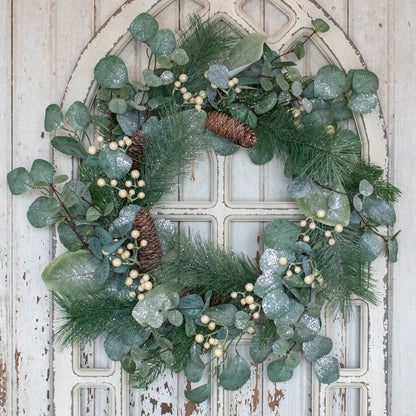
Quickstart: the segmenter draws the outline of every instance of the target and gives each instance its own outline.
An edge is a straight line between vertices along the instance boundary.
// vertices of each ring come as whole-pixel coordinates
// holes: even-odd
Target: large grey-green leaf
[[[225,156],[232,155],[240,149],[239,145],[223,138],[213,133],[206,129],[205,137],[209,142],[215,151],[220,155]]]
[[[130,351],[130,347],[124,344],[120,339],[118,331],[116,331],[107,335],[107,336],[104,342],[104,348],[107,355],[111,360],[115,361],[119,361]]]
[[[208,315],[211,319],[217,322],[221,322],[225,327],[230,327],[234,325],[234,319],[237,309],[234,305],[230,304],[225,304],[221,305],[215,306],[209,308],[205,308],[204,314]]]
[[[55,104],[52,104],[47,107],[45,111],[44,126],[46,131],[52,131],[60,128],[64,126],[63,114],[59,106]]]
[[[128,82],[128,73],[127,68],[125,64],[118,56],[111,55],[101,59],[97,64],[94,69],[94,77],[98,84],[104,87],[112,89],[120,89],[126,86]]]
[[[42,274],[42,278],[51,291],[62,292],[68,293],[76,291],[83,292],[86,290],[93,290],[99,287],[96,283],[93,276],[97,265],[92,260],[92,258],[89,252],[85,250],[80,250],[75,252],[67,252],[55,258],[45,269]]]
[[[117,114],[116,118],[121,128],[126,135],[131,136],[139,129],[139,120],[138,111],[135,109],[130,109],[121,114]]]
[[[65,136],[57,136],[50,141],[53,147],[62,153],[80,158],[84,158],[88,157],[88,154],[81,143],[77,140],[71,137]]]
[[[206,400],[210,397],[210,389],[207,383],[203,385],[198,387],[192,390],[186,391],[185,392],[185,397],[190,401],[194,403],[201,403]]]
[[[188,360],[188,362],[184,370],[186,376],[189,381],[194,382],[199,382],[202,378],[204,371],[205,367],[202,362],[202,366],[198,365],[193,361],[192,360]]]
[[[223,65],[218,64],[214,64],[209,67],[207,75],[208,80],[213,84],[218,87],[224,89],[228,89],[228,84],[229,76],[228,69]]]
[[[262,99],[255,105],[254,110],[256,113],[260,115],[265,113],[271,110],[276,104],[278,99],[277,92],[273,91]]]
[[[117,179],[121,178],[129,172],[131,168],[132,164],[132,160],[127,154],[120,150],[113,151],[107,146],[99,152],[99,161],[100,167],[104,173],[108,176],[113,179]]]
[[[271,347],[273,342],[275,338],[273,337],[270,341],[265,343],[260,341],[260,333],[258,330],[253,336],[249,348],[250,356],[256,363],[260,363],[264,361],[269,355],[271,351]]]
[[[158,31],[159,26],[158,23],[154,17],[147,13],[141,13],[134,19],[130,25],[129,29],[133,37],[137,40],[141,42],[147,42],[155,36]]]
[[[287,249],[292,247],[299,237],[300,231],[299,227],[294,223],[285,219],[279,219],[273,221],[267,225],[264,231],[262,236],[265,244],[269,247],[275,249]]]
[[[155,56],[165,56],[171,54],[176,48],[176,40],[175,36],[171,30],[167,29],[163,29],[158,31],[154,37],[148,41],[150,47]]]
[[[377,235],[370,233],[366,233],[361,236],[360,241],[360,253],[363,260],[366,261],[371,262],[377,258],[381,253],[383,245],[382,240]]]
[[[170,56],[174,62],[178,65],[185,65],[189,62],[189,58],[185,50],[180,48],[177,48]]]
[[[393,205],[378,197],[372,194],[371,196],[364,198],[363,205],[363,210],[374,222],[378,224],[389,225],[391,226],[395,224],[396,220],[396,216],[395,211]]]
[[[220,384],[225,390],[229,390],[234,391],[239,389],[247,382],[250,377],[251,373],[250,367],[246,360],[242,357],[240,355],[236,355],[231,361],[229,365],[225,369],[219,377]]]
[[[19,167],[14,169],[7,174],[7,182],[11,193],[15,195],[19,195],[24,193],[34,188],[34,183],[33,179],[29,173],[24,167]]]
[[[302,198],[307,196],[309,193],[311,189],[311,183],[309,179],[307,178],[301,177],[297,177],[291,181],[287,188],[287,192],[289,197],[296,199]]]
[[[69,107],[65,115],[66,122],[77,130],[80,131],[84,131],[88,128],[91,121],[89,111],[85,104],[79,101],[76,101]]]
[[[143,70],[143,76],[145,83],[151,87],[158,87],[162,85],[162,80],[156,75],[155,74],[153,70],[147,68]]]
[[[354,70],[352,80],[352,88],[355,92],[364,94],[371,93],[376,93],[379,87],[379,81],[377,76],[373,72],[366,70],[362,69]]]
[[[111,112],[117,114],[123,114],[127,109],[127,104],[125,100],[121,98],[114,98],[108,103],[108,107]]]
[[[36,159],[33,163],[31,169],[30,174],[32,178],[35,183],[40,182],[52,183],[53,179],[54,169],[52,165],[48,161],[41,159]]]
[[[70,251],[76,251],[82,248],[82,243],[71,227],[65,222],[58,223],[57,229],[59,237],[60,242]]]
[[[234,318],[234,324],[237,329],[239,329],[243,330],[247,328],[249,323],[250,319],[249,315],[245,312],[243,311],[237,311]]]
[[[330,384],[338,380],[339,376],[340,367],[338,361],[335,357],[325,356],[315,361],[314,366],[316,374],[320,382],[324,384]]]
[[[322,357],[330,353],[333,344],[330,338],[317,335],[311,341],[303,343],[302,347],[304,358],[309,361],[313,361]]]
[[[282,289],[276,289],[269,292],[263,299],[262,304],[263,310],[267,318],[274,320],[288,312],[290,307],[290,299]]]
[[[40,228],[51,225],[58,221],[60,217],[59,212],[61,208],[59,202],[54,199],[45,196],[41,196],[34,201],[30,206],[27,212],[27,217],[31,225],[37,228]]]
[[[285,366],[285,358],[281,358],[277,360],[270,363],[267,368],[267,374],[270,381],[275,382],[283,382],[288,380],[292,378],[293,374],[293,370],[289,369]]]
[[[373,111],[376,107],[378,102],[378,98],[377,94],[373,93],[368,93],[364,94],[353,92],[350,97],[348,103],[348,107],[352,110],[363,114],[367,114]]]
[[[320,68],[317,73],[314,82],[314,93],[317,98],[327,100],[332,99],[337,97],[344,92],[346,83],[346,78],[342,70],[337,67],[333,65],[327,65]]]

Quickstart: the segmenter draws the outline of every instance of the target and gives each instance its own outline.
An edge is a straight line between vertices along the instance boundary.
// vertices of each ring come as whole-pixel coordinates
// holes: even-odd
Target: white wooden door
[[[338,384],[323,389],[313,378],[308,364],[298,368],[293,381],[277,386],[267,382],[260,365],[241,392],[227,394],[213,387],[211,402],[197,407],[185,402],[182,393],[187,384],[183,377],[167,374],[164,380],[145,391],[129,391],[125,375],[121,374],[119,366],[107,361],[97,343],[73,351],[54,351],[54,366],[52,375],[51,314],[48,293],[40,281],[40,272],[56,252],[55,241],[47,231],[33,230],[23,221],[30,198],[12,199],[5,191],[1,209],[10,216],[1,225],[3,239],[1,249],[5,292],[0,292],[1,310],[0,316],[1,342],[0,383],[0,410],[5,415],[113,415],[164,414],[193,415],[254,414],[358,416],[387,414],[386,363],[387,348],[385,303],[374,309],[361,302],[355,303],[355,321],[326,319],[326,332],[332,333],[335,343],[334,350],[344,367]],[[2,8],[5,33],[1,39],[1,49],[8,58],[2,65],[7,76],[0,83],[11,94],[1,98],[7,111],[1,113],[1,122],[12,140],[4,143],[11,155],[1,166],[3,176],[12,167],[29,165],[34,157],[48,158],[49,144],[41,138],[43,108],[52,101],[58,102],[63,92],[56,87],[65,85],[77,56],[90,37],[96,35],[79,60],[66,91],[64,106],[76,100],[93,98],[92,69],[99,58],[109,51],[119,54],[133,68],[140,68],[142,51],[137,49],[125,34],[132,18],[140,12],[150,10],[162,26],[178,30],[190,13],[210,14],[230,25],[237,31],[264,30],[273,48],[285,50],[306,33],[304,29],[312,18],[321,16],[322,10],[312,1],[253,0],[249,1],[184,0],[170,1],[85,1],[63,2],[37,1],[29,3],[21,1],[7,1]],[[251,166],[243,150],[233,157],[225,159],[211,154],[196,170],[196,182],[185,181],[179,185],[180,198],[172,197],[156,213],[180,221],[180,227],[190,226],[208,238],[253,256],[262,249],[258,236],[265,222],[277,216],[296,219],[298,214],[293,204],[286,200],[284,179],[281,167],[274,162],[262,168]],[[386,39],[393,21],[387,9],[399,16],[406,15],[401,9],[391,9],[394,2],[388,0],[370,6],[362,0],[348,1],[322,0],[318,3],[328,11],[367,53],[370,68],[382,79],[381,100],[388,113],[388,122],[392,119],[391,75],[379,59],[385,49],[384,43],[374,38],[371,51],[364,41],[381,33]],[[312,73],[326,60],[348,69],[362,65],[361,57],[333,22],[331,31],[308,46],[308,55],[303,70]],[[356,123],[369,157],[374,162],[386,167],[387,157],[383,125],[376,114]],[[381,261],[376,266],[380,294],[386,294],[385,264]],[[54,156],[55,162],[64,172],[71,168],[69,160]],[[370,15],[378,20],[367,33],[365,24]],[[393,408],[405,410],[400,415],[407,415],[403,402],[393,400]],[[393,393],[398,400],[404,394],[398,387]],[[411,7],[411,0],[407,0],[403,5]]]

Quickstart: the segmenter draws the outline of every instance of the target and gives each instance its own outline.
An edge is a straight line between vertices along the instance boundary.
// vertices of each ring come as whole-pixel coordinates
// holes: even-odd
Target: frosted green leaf
[[[137,303],[132,312],[133,318],[141,325],[148,325],[156,329],[160,327],[163,323],[165,319],[164,315],[166,311],[168,311],[171,306],[171,303],[169,299],[163,292],[157,295],[150,298],[151,299],[145,298],[144,300]]]
[[[300,365],[300,364],[302,360],[302,355],[300,351],[298,351],[292,350],[286,358],[285,363],[285,367],[289,370],[293,370]]]
[[[124,359],[123,358],[122,365],[123,370],[130,374],[134,374],[136,370],[136,366],[135,361],[131,358],[128,357]]]
[[[266,275],[263,274],[258,277],[254,287],[254,293],[258,296],[262,297],[266,296],[268,292],[272,290],[282,288],[282,279],[279,273],[270,274]]]
[[[292,378],[293,374],[293,370],[290,369],[285,366],[285,358],[281,358],[277,360],[270,363],[267,368],[267,374],[270,381],[275,382],[283,382],[288,380]]]
[[[279,264],[279,258],[283,257],[287,258],[288,263],[293,262],[296,260],[293,250],[276,250],[268,248],[268,249],[264,251],[260,259],[259,265],[264,275],[268,276],[274,273],[281,274],[286,271],[288,266]]]
[[[284,75],[281,73],[280,73],[276,75],[276,82],[279,87],[284,91],[288,91],[290,87],[289,83],[286,81]]]
[[[45,111],[44,126],[45,130],[49,132],[60,128],[64,126],[63,114],[59,106],[55,104],[52,104],[47,107]]]
[[[234,326],[238,329],[244,330],[245,329],[248,327],[249,321],[250,320],[249,316],[246,312],[242,311],[237,311],[234,318]]]
[[[267,225],[264,231],[262,236],[265,244],[269,247],[275,249],[280,249],[284,250],[292,247],[297,240],[299,236],[300,230],[298,226],[294,223],[290,221],[283,219],[279,219],[273,221]]]
[[[201,316],[203,307],[204,307],[204,303],[201,296],[197,294],[193,294],[182,297],[179,302],[179,309],[182,314],[187,318],[198,318]]]
[[[286,73],[289,80],[293,82],[302,80],[302,76],[300,72],[295,68],[291,67],[287,69],[287,73]]]
[[[314,82],[314,92],[316,97],[320,99],[327,100],[332,99],[337,97],[344,92],[346,83],[346,79],[344,74],[342,70],[337,67],[333,65],[327,65],[320,68],[317,73]]]
[[[65,222],[58,223],[57,229],[59,237],[60,242],[64,245],[67,250],[72,251],[76,251],[82,248],[82,243],[71,227]]]
[[[83,293],[87,290],[92,290],[98,288],[93,276],[97,265],[92,261],[92,257],[88,251],[84,250],[80,250],[75,252],[67,252],[55,258],[45,269],[42,273],[42,278],[51,291],[69,293],[76,291]]]
[[[139,121],[138,123],[139,118],[137,109],[131,109],[126,111],[122,114],[117,114],[116,118],[122,130],[125,135],[132,136],[139,128]]]
[[[310,193],[311,189],[311,183],[309,179],[307,178],[301,177],[299,176],[292,180],[289,184],[287,188],[287,192],[288,196],[292,198],[297,199],[305,197]]]
[[[303,89],[302,84],[298,81],[294,81],[291,87],[291,91],[294,96],[299,97],[302,93]]]
[[[137,213],[140,209],[140,206],[133,204],[128,205],[128,206],[121,209],[119,215],[113,222],[110,226],[109,231],[114,238],[118,237],[118,233],[117,233],[116,229],[120,230],[121,228],[125,229],[126,233],[132,230],[134,220]]]
[[[119,57],[112,55],[106,57],[101,59],[97,64],[94,69],[94,77],[98,84],[106,88],[115,89],[120,89],[126,86],[128,79],[128,73],[127,68],[125,64]]]
[[[66,175],[57,175],[53,176],[53,183],[55,184],[59,184],[67,181],[70,178]]]
[[[330,28],[330,27],[325,21],[320,18],[318,18],[313,20],[312,21],[312,25],[316,31],[317,32],[323,33],[328,31]]]
[[[97,219],[101,217],[101,213],[93,206],[92,206],[87,210],[86,215],[86,220],[89,221],[93,222],[97,220]]]
[[[232,327],[234,324],[234,319],[237,309],[234,305],[230,304],[224,304],[222,305],[214,306],[209,308],[205,308],[204,313],[209,316],[211,320],[222,323],[226,327]]]
[[[278,98],[277,94],[276,92],[272,92],[266,96],[257,103],[254,108],[255,113],[259,115],[263,114],[269,111],[276,105]]]
[[[280,339],[276,340],[272,346],[272,348],[273,352],[279,356],[285,356],[287,352],[293,344],[293,342],[289,342],[288,340]]]
[[[319,318],[312,317],[308,313],[304,313],[298,323],[296,323],[295,340],[303,342],[310,341],[314,338],[319,331],[321,327]]]
[[[359,191],[363,196],[367,197],[373,194],[374,189],[372,185],[366,180],[364,179],[360,182],[359,187]]]
[[[327,225],[334,226],[338,224],[345,226],[349,224],[350,216],[350,206],[348,198],[342,185],[334,186],[334,192],[321,187],[315,183],[311,183],[311,191],[307,196],[296,200],[296,202],[299,208],[306,217],[311,217],[315,220]],[[316,215],[320,208],[324,210],[326,214],[324,218],[318,218]]]
[[[330,104],[331,113],[332,113],[335,122],[352,119],[353,115],[352,110],[348,107],[348,103],[347,100],[343,100],[341,101],[335,101]]]
[[[157,32],[155,36],[151,38],[148,42],[148,44],[155,56],[166,56],[172,53],[176,48],[176,40],[175,36],[171,30],[167,29],[162,29]]]
[[[120,150],[112,150],[107,146],[100,151],[98,159],[101,170],[108,176],[113,179],[120,179],[130,171],[132,164],[132,160],[127,154]]]
[[[263,298],[262,303],[263,310],[267,318],[272,319],[272,320],[276,319],[280,316],[288,312],[290,307],[290,302],[289,298],[283,290],[279,289],[276,289],[271,291]]]
[[[160,75],[160,79],[162,83],[162,85],[167,85],[171,84],[174,80],[174,74],[170,71],[165,71]],[[168,98],[167,96],[166,98]]]
[[[379,87],[379,81],[377,76],[373,72],[366,70],[362,69],[354,70],[352,80],[352,89],[357,93],[367,94],[376,93]]]
[[[144,359],[145,358],[147,354],[145,350],[141,348],[137,345],[135,345],[131,348],[130,353],[133,359],[140,361]]]
[[[109,276],[110,269],[110,265],[108,260],[106,257],[97,267],[95,271],[93,276],[95,281],[98,283],[96,284],[102,284],[106,282]]]
[[[67,123],[79,131],[83,131],[87,130],[91,121],[89,111],[85,104],[79,101],[76,101],[69,107],[65,115],[65,119]]]
[[[66,136],[57,136],[50,141],[53,147],[62,153],[80,158],[84,159],[89,156],[82,144],[77,140],[73,138]]]
[[[260,333],[258,330],[253,336],[251,341],[250,344],[249,350],[250,356],[256,363],[260,363],[264,361],[269,355],[271,351],[271,347],[273,342],[273,338],[267,343],[260,345]]]
[[[121,98],[114,98],[108,103],[108,107],[111,112],[117,114],[123,114],[127,109],[127,104],[125,100]]]
[[[229,73],[227,68],[223,65],[218,64],[214,64],[209,67],[207,75],[208,80],[213,84],[218,87],[224,89],[228,89]]]
[[[279,94],[278,99],[278,103],[284,105],[286,105],[290,103],[291,99],[291,94],[287,91],[283,91]]]
[[[281,324],[276,327],[276,329],[277,333],[281,339],[286,340],[288,340],[292,338],[294,334],[294,331],[292,325],[286,324]]]
[[[371,196],[364,198],[363,205],[363,209],[368,216],[377,224],[389,225],[391,226],[395,224],[396,220],[396,216],[394,208],[391,204],[378,197],[372,194]]]
[[[120,339],[118,331],[116,331],[108,334],[104,342],[104,348],[107,355],[110,359],[114,361],[118,361],[122,360],[125,355],[130,351],[130,347],[122,343]]]
[[[205,369],[204,365],[200,366],[196,365],[194,361],[190,360],[188,360],[187,364],[184,370],[187,379],[191,382],[199,382],[202,378]]]
[[[184,49],[178,48],[171,54],[171,57],[176,64],[179,65],[185,65],[189,62],[189,58],[185,50]]]
[[[190,401],[194,403],[201,403],[208,399],[209,398],[211,393],[208,384],[205,384],[201,386],[189,391],[185,391],[185,397]]]
[[[293,328],[293,324],[296,323],[304,311],[304,306],[298,302],[294,299],[290,299],[289,311],[285,314],[280,316],[275,322],[276,328],[280,325],[287,324],[292,326]]]
[[[168,312],[168,319],[171,324],[175,326],[181,326],[183,322],[183,315],[177,310],[173,310]]]
[[[348,103],[348,107],[352,110],[363,114],[367,114],[373,111],[376,107],[378,103],[378,98],[377,94],[373,93],[363,94],[353,92],[350,97]]]
[[[40,228],[51,225],[58,221],[60,217],[59,214],[61,207],[58,201],[54,199],[45,196],[41,196],[34,201],[30,206],[27,212],[27,217],[31,225],[36,228]]]
[[[19,195],[24,193],[34,188],[34,181],[32,177],[26,169],[22,167],[19,167],[14,169],[7,174],[7,182],[11,193],[15,195]]]
[[[147,68],[143,70],[143,77],[146,84],[151,87],[158,87],[162,85],[162,80],[156,75],[155,74],[153,70]]]
[[[303,343],[302,347],[304,358],[309,361],[313,361],[322,357],[330,353],[333,345],[332,340],[329,338],[318,335],[308,342]]]
[[[175,359],[174,355],[173,355],[172,351],[168,350],[169,351],[165,351],[161,352],[160,357],[166,364],[171,365],[174,363]]]
[[[338,361],[335,357],[325,356],[315,361],[314,366],[316,374],[320,382],[324,384],[330,384],[338,380],[339,374],[340,369]]]
[[[222,387],[227,390],[235,391],[240,389],[249,379],[251,374],[251,370],[249,365],[245,359],[239,355],[236,355],[231,361],[229,365],[225,369],[219,376],[219,382]]]
[[[147,42],[155,36],[158,31],[159,26],[158,23],[154,17],[147,13],[141,13],[134,19],[130,25],[129,29],[133,37],[137,40],[141,42]]]
[[[269,78],[260,78],[260,84],[263,89],[263,90],[267,91],[271,91],[273,88],[273,84]]]
[[[294,51],[295,54],[298,59],[300,59],[304,57],[305,55],[305,49],[304,44],[302,41],[298,41],[295,46]]]
[[[354,208],[358,211],[361,211],[363,207],[363,203],[361,198],[360,195],[356,194],[353,198],[353,204]]]
[[[259,60],[263,54],[263,45],[267,38],[266,34],[258,33],[252,33],[239,41],[230,52],[224,64],[231,71],[230,76],[234,76],[250,65]]]
[[[205,131],[205,137],[217,154],[224,156],[232,155],[240,149],[239,145],[223,138],[215,134],[208,130]]]
[[[360,252],[361,256],[364,261],[371,262],[377,258],[381,253],[383,246],[382,240],[374,234],[370,233],[366,233],[361,236],[359,244],[360,246]]]
[[[169,58],[165,56],[161,56],[157,57],[157,62],[160,68],[168,69],[172,68],[173,64],[170,58]]]
[[[397,262],[398,244],[398,242],[396,238],[395,237],[393,238],[387,242],[387,247],[388,257],[391,262]]]

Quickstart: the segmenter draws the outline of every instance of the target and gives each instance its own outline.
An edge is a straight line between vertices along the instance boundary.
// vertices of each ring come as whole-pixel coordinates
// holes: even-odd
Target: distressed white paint
[[[46,140],[40,140],[43,108],[50,102],[59,102],[66,82],[79,53],[87,42],[119,6],[148,8],[155,2],[135,1],[124,4],[122,0],[57,2],[39,1],[30,2],[2,0],[0,51],[2,57],[0,84],[2,88],[0,119],[3,152],[0,166],[2,179],[11,167],[29,166],[34,157],[50,158],[50,150]],[[0,299],[0,373],[5,375],[0,381],[0,414],[9,415],[35,414],[52,415],[50,333],[50,306],[47,291],[38,276],[50,259],[50,239],[47,231],[33,230],[24,219],[26,210],[32,199],[23,195],[12,199],[1,180],[0,187],[6,197],[1,200],[2,223],[1,228],[2,241],[0,248],[2,269]],[[381,77],[380,97],[391,141],[395,182],[406,192],[398,209],[398,229],[414,223],[415,188],[412,179],[413,158],[411,113],[416,84],[411,75],[416,63],[415,54],[403,52],[403,45],[414,44],[414,7],[413,0],[369,2],[362,0],[319,0],[320,4],[331,14],[357,45],[370,68]],[[394,311],[391,327],[393,351],[392,415],[413,416],[416,400],[412,390],[415,365],[412,351],[415,339],[412,328],[415,315],[413,281],[409,271],[414,269],[413,259],[414,233],[410,227],[401,234],[401,262],[395,266]],[[292,15],[287,19],[266,1],[239,2],[246,17],[245,28],[256,25],[277,40],[281,38],[288,45],[294,42],[280,31],[288,23],[301,25]],[[383,341],[380,336],[385,323],[373,316],[374,310],[369,309],[371,328],[378,336],[370,338],[369,368],[374,372],[369,376],[373,382],[384,382],[383,355],[377,354]],[[335,395],[332,416],[354,415],[351,409],[357,402],[357,394],[349,390],[321,395],[321,399],[329,401]],[[173,1],[168,11],[157,16],[162,25],[177,29],[180,21],[184,21],[185,11],[193,1],[180,1],[181,13],[174,12],[177,2]],[[230,243],[235,245],[236,235],[243,232],[240,222],[230,222]],[[104,46],[109,49],[120,31],[114,21]],[[263,189],[259,195],[266,201],[271,201],[280,184],[273,184],[274,190]],[[188,201],[194,200],[195,195],[186,181],[182,187],[182,198]],[[247,238],[261,231],[261,223],[248,222]],[[80,403],[99,403],[88,391],[81,391]],[[226,20],[235,13],[232,2],[222,2]],[[359,374],[351,375],[347,372],[341,381],[362,383]],[[229,199],[236,206],[250,198],[237,193]],[[358,66],[353,55],[340,62],[346,68]],[[374,155],[371,145],[370,157],[383,165],[383,151]],[[257,242],[237,247],[254,254]],[[337,397],[345,395],[349,407],[343,410]],[[361,384],[347,384],[361,389],[364,404],[367,392]],[[197,223],[198,228],[209,234],[209,224]],[[286,12],[299,3],[287,0]],[[334,56],[327,52],[320,59],[334,60]],[[123,22],[123,34],[134,13]],[[90,58],[92,67],[102,54],[99,50],[95,59]],[[332,30],[323,39],[331,38],[334,43],[343,41],[331,37]],[[206,2],[199,1],[202,12],[207,12]],[[95,407],[95,414],[104,414],[105,408]],[[144,406],[151,411],[152,405],[148,398]],[[174,409],[184,409],[184,402],[179,402]],[[75,93],[71,101],[82,98],[81,94]],[[169,1],[162,1],[156,7],[168,5]],[[101,381],[95,378],[84,381],[96,383]],[[63,172],[68,169],[58,160]],[[112,381],[117,385],[119,379],[115,375]],[[274,24],[280,30],[273,33]],[[383,414],[373,409],[373,415]],[[208,201],[205,191],[202,200]],[[370,397],[373,402],[378,398]]]

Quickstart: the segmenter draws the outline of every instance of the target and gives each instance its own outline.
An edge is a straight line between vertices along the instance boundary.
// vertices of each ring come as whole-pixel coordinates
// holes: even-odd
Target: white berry
[[[133,186],[132,182],[129,180],[128,179],[125,183],[125,186],[128,188]]]
[[[102,187],[106,185],[106,183],[105,179],[101,178],[100,177],[97,181],[97,185],[100,187]]]
[[[251,327],[251,326],[247,328],[247,332],[250,334],[253,334],[255,331],[254,327]]]
[[[260,313],[259,312],[255,312],[253,315],[254,320],[255,319],[259,319],[260,315]]]
[[[201,323],[206,324],[208,324],[210,320],[209,316],[205,315],[202,315],[200,319]]]
[[[125,189],[121,189],[123,190],[120,190],[118,194],[120,198],[126,198],[128,194],[126,190]]]
[[[175,81],[174,85],[176,89],[177,88],[180,88],[181,84],[181,82],[179,81]]]
[[[94,155],[95,154],[97,150],[95,146],[89,146],[88,151],[88,152],[90,155]]]
[[[183,95],[184,94],[187,92],[187,88],[186,87],[182,87],[181,89],[180,87],[180,91]]]
[[[328,244],[332,246],[335,245],[336,242],[335,239],[331,238],[328,240]]]
[[[317,227],[315,222],[311,222],[309,225],[309,229],[313,230],[317,228],[315,227]]]
[[[319,209],[321,210],[318,210],[316,214],[318,218],[324,218],[326,214],[326,213],[323,209]]]
[[[113,179],[110,181],[110,185],[113,187],[116,187],[118,182],[116,181],[118,180]]]
[[[253,296],[249,295],[248,297],[247,295],[245,299],[247,304],[249,305],[254,303],[254,299]]]
[[[139,178],[140,174],[140,172],[139,171],[135,169],[136,170],[133,170],[130,172],[130,176],[135,179]]]
[[[230,297],[234,299],[237,298],[238,295],[237,292],[232,292],[230,296],[232,296]]]
[[[286,273],[287,278],[288,277],[291,277],[293,274],[294,273],[290,270],[289,269]]]
[[[306,277],[305,275],[304,282],[307,284],[311,284],[313,282],[314,278],[314,276],[312,275],[307,275]]]
[[[96,137],[96,141],[100,143],[102,143],[104,140],[103,136],[100,135]]]
[[[150,280],[150,276],[148,274],[144,274],[142,277],[142,279],[145,283],[146,282]]]
[[[254,285],[251,283],[247,283],[245,286],[245,290],[248,292],[252,292],[254,289]]]
[[[126,260],[127,259],[130,257],[131,253],[128,251],[124,251],[121,255],[122,258]]]
[[[303,238],[304,243],[305,242],[309,242],[310,241],[310,237],[307,235],[306,234]]]
[[[280,257],[279,260],[278,259],[280,265],[286,265],[288,261],[286,257]]]
[[[129,292],[129,297],[134,298],[136,297],[136,292],[132,291]]]
[[[179,81],[183,83],[187,81],[188,80],[188,76],[185,74],[181,74],[179,77]]]
[[[118,267],[121,266],[121,259],[117,258],[116,258],[112,260],[112,263],[114,267]]]
[[[113,151],[118,149],[118,145],[117,142],[110,142],[109,145],[110,150],[114,150]]]
[[[204,339],[204,336],[201,334],[197,334],[195,337],[195,341],[198,343],[202,343]]]
[[[216,326],[215,322],[211,322],[208,324],[208,328],[212,331],[216,328]]]
[[[257,307],[258,306],[254,303],[250,303],[252,304],[249,304],[249,309],[252,311],[256,309]]]
[[[240,92],[242,91],[240,87],[236,87],[235,90],[236,93],[238,94],[242,93]]]
[[[302,267],[296,266],[294,267],[294,271],[296,274],[300,273],[302,269],[300,268]]]
[[[307,221],[305,220],[301,220],[300,222],[300,226],[303,227],[305,227],[307,225]]]
[[[328,238],[330,238],[332,234],[331,231],[327,230],[325,232],[325,236]]]
[[[342,233],[344,228],[341,224],[337,224],[336,226],[335,224],[335,231],[338,233]]]
[[[138,195],[139,200],[140,199],[144,199],[145,195],[145,193],[143,192],[139,192]]]
[[[143,299],[145,298],[144,293],[143,295],[142,293],[138,295],[137,298],[139,301],[145,300]]]
[[[143,180],[139,180],[138,183],[138,187],[142,187],[145,186],[145,181]]]
[[[142,247],[146,247],[148,244],[147,240],[141,240],[140,242],[140,246]]]
[[[216,348],[214,351],[214,355],[218,358],[222,356],[223,355],[223,351],[222,348]]]
[[[125,142],[122,138],[120,141],[119,139],[118,146],[120,147],[124,147],[125,146]]]
[[[136,239],[140,236],[140,232],[137,230],[132,230],[131,235],[132,238]]]
[[[144,283],[143,286],[146,291],[147,291],[151,290],[153,286],[152,282],[148,281]]]
[[[137,278],[139,274],[137,270],[133,269],[131,271],[130,269],[129,276],[133,279]]]
[[[204,349],[208,349],[212,346],[207,342],[205,342],[203,346],[204,346]]]
[[[183,94],[183,98],[185,101],[190,99],[192,96],[193,95],[189,92],[187,92]]]
[[[129,278],[126,278],[125,283],[126,286],[131,286],[133,283],[133,279],[131,277],[127,277]]]
[[[203,102],[203,98],[201,96],[197,96],[195,99],[195,104],[201,105]]]

